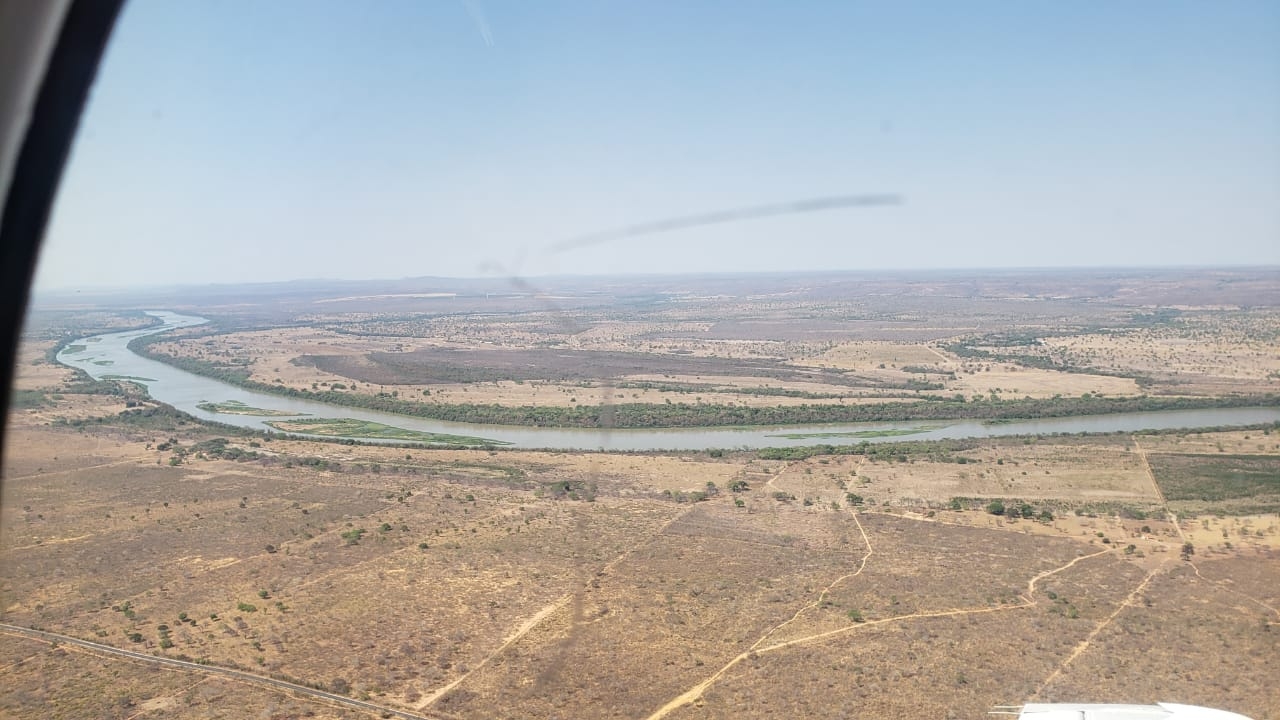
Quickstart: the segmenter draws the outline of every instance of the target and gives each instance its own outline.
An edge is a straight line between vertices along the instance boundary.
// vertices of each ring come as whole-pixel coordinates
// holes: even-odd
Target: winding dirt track
[[[984,614],[1024,609],[1038,604],[1034,597],[1036,584],[1043,579],[1067,570],[1081,561],[1115,552],[1109,549],[1078,557],[1059,567],[1043,572],[1028,580],[1027,591],[1022,603],[1015,605],[915,613],[848,625],[843,627],[770,645],[762,645],[775,632],[799,618],[802,614],[818,605],[829,591],[837,584],[860,574],[874,551],[871,543],[856,513],[852,513],[866,544],[867,552],[855,572],[839,577],[827,586],[814,602],[801,609],[791,618],[771,628],[747,651],[736,656],[718,670],[688,690],[669,701],[649,716],[647,720],[659,720],[679,708],[698,700],[706,690],[739,663],[753,656],[768,653],[799,645],[822,641],[835,636],[886,623],[916,619]]]

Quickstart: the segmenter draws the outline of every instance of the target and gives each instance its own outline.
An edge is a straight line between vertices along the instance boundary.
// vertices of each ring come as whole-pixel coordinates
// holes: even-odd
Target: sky
[[[370,3],[310,0],[130,0],[115,30],[60,189],[37,279],[39,289],[251,282],[319,278],[970,268],[1280,264],[1280,4],[1272,1],[967,2],[491,0],[382,0]],[[583,244],[569,240],[678,217],[860,193],[893,196],[898,202],[756,218]]]

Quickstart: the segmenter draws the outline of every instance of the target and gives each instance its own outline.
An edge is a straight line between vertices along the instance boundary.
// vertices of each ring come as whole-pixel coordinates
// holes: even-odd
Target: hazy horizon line
[[[431,280],[450,281],[479,281],[502,282],[531,279],[551,280],[562,279],[602,279],[704,277],[792,276],[890,274],[989,273],[1112,271],[1149,271],[1280,270],[1280,263],[1253,264],[1099,265],[922,267],[918,268],[894,267],[857,269],[771,270],[739,271],[682,271],[662,273],[564,273],[504,275],[423,275],[392,277],[341,278],[333,277],[313,277],[273,280],[220,281],[202,283],[190,282],[148,285],[76,285],[49,287],[31,287],[30,296],[87,292],[111,292],[168,291],[196,289],[274,286],[323,283],[344,284],[390,283]]]

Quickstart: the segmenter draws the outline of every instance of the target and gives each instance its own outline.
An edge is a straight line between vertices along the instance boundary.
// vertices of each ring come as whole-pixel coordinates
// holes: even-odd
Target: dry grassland
[[[1183,563],[1170,572],[1159,574],[1090,640],[1088,647],[1037,693],[1040,700],[1100,701],[1120,696],[1143,704],[1175,697],[1181,702],[1228,709],[1255,718],[1274,718],[1280,705],[1280,686],[1273,682],[1256,685],[1245,682],[1262,668],[1273,669],[1280,650],[1280,615],[1233,591],[1236,584],[1274,596],[1275,570],[1280,554],[1272,554],[1198,561],[1196,567]],[[1209,580],[1214,575],[1234,579],[1230,582]],[[1152,648],[1146,652],[1135,652],[1135,648]]]
[[[769,462],[739,453],[666,455],[415,449],[230,438],[229,446],[263,454],[248,463],[190,458],[174,468],[154,445],[174,435],[184,445],[211,435],[196,424],[162,433],[108,423],[78,429],[46,426],[19,412],[6,458],[0,596],[4,620],[168,657],[185,656],[334,689],[389,706],[454,717],[759,717],[798,713],[819,717],[971,717],[997,704],[1075,692],[1097,662],[1109,674],[1091,698],[1200,700],[1267,718],[1266,711],[1226,701],[1223,682],[1270,702],[1267,637],[1235,639],[1280,604],[1280,517],[1124,519],[1106,510],[1076,516],[1068,508],[1161,507],[1162,500],[1131,437],[984,440],[942,459],[885,462],[852,455]],[[129,717],[143,711],[180,716],[274,706],[278,716],[358,717],[255,687],[229,695],[230,683],[8,638],[15,662],[0,701],[22,717],[36,701],[70,709],[62,716]],[[1141,438],[1145,455],[1246,448],[1269,436],[1240,432]],[[1056,509],[1052,523],[944,509],[952,496],[1018,498]],[[1129,628],[1138,588],[1156,598],[1152,631],[1112,638],[1114,628]],[[1199,645],[1236,653],[1226,673],[1190,651]],[[1179,669],[1131,673],[1110,657]],[[678,502],[711,482],[719,490],[704,502]],[[1197,687],[1194,694],[1169,695],[1172,676]],[[1194,580],[1193,603],[1178,605],[1175,594]],[[58,673],[77,673],[82,685],[46,682]],[[1193,565],[1177,558],[1187,540],[1197,547]],[[594,501],[568,499],[562,487],[588,492]],[[862,508],[849,507],[844,492],[864,495]],[[751,489],[728,492],[735,480]]]
[[[55,386],[72,377],[72,370],[60,364],[46,361],[45,355],[56,344],[52,341],[28,339],[24,338],[19,344],[15,364],[18,371],[14,379],[13,389],[29,390]]]
[[[1142,574],[1126,564],[1105,556],[1086,560],[1041,582],[1033,596],[1002,604],[982,601],[955,606],[952,614],[901,611],[881,622],[849,623],[847,631],[772,650],[762,650],[732,668],[704,693],[701,701],[671,713],[672,718],[763,717],[841,717],[906,719],[925,717],[980,717],[995,704],[1019,704],[1035,689],[1038,679],[1047,676],[1066,653],[1089,632],[1090,622],[1118,602]],[[1033,576],[1007,560],[999,565],[1009,573],[1008,586],[1024,591]],[[1081,610],[1076,618],[1068,618],[1043,591],[1051,585]],[[1089,598],[1072,592],[1087,587],[1093,590]]]
[[[1280,354],[1276,354],[1275,334],[1280,325],[1280,315],[1273,311],[1256,310],[1250,313],[1190,313],[1175,325],[1149,329],[1137,329],[1118,334],[1087,334],[1046,339],[1045,344],[1050,350],[1071,362],[1111,370],[1127,371],[1176,380],[1185,393],[1273,392],[1280,387]]]
[[[861,495],[868,504],[912,504],[937,506],[955,498],[1018,498],[1042,500],[1078,501],[1086,498],[1093,501],[1111,500],[1140,504],[1157,504],[1158,498],[1139,455],[1133,451],[1132,443],[1124,438],[1093,438],[1062,442],[1047,438],[1031,442],[1008,439],[980,441],[975,448],[955,454],[967,463],[916,460],[906,463],[882,460],[865,460],[860,456],[814,458],[792,465],[772,483],[779,489],[820,502],[843,501],[846,491]]]
[[[992,393],[1007,399],[1031,398],[1050,398],[1058,395],[1067,396],[1078,396],[1084,393],[1092,393],[1110,396],[1132,396],[1142,394],[1142,390],[1134,379],[1083,373],[1071,373],[1012,366],[993,366],[975,368],[971,375],[963,371],[957,374],[956,380],[947,383],[947,390],[972,395],[988,395]]]

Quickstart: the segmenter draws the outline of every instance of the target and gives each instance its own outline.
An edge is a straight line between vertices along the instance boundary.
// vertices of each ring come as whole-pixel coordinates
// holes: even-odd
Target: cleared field
[[[1222,431],[1214,432],[1181,432],[1147,436],[1141,438],[1142,446],[1152,453],[1168,452],[1173,453],[1206,454],[1235,454],[1280,456],[1280,436],[1274,428],[1259,430]]]
[[[1155,453],[1148,456],[1155,477],[1165,497],[1173,508],[1183,511],[1209,512],[1219,510],[1228,510],[1235,514],[1280,511],[1280,457],[1275,455],[1181,454]]]
[[[856,493],[869,505],[887,504],[943,508],[954,498],[1018,498],[1081,504],[1110,502],[1144,506],[1157,504],[1159,499],[1141,458],[1126,437],[1096,437],[1064,442],[1055,438],[982,440],[965,443],[967,449],[946,453],[910,452],[865,458],[859,455],[811,458],[792,465],[773,482],[777,489],[817,501],[844,501],[846,492]]]
[[[926,345],[867,341],[854,341],[839,344],[817,355],[799,360],[803,364],[821,367],[867,371],[891,369],[899,369],[903,366],[914,366],[936,369],[939,375],[950,371],[951,360]]]
[[[993,393],[998,397],[1017,398],[1027,397],[1046,398],[1057,396],[1078,396],[1085,393],[1091,393],[1109,396],[1130,396],[1142,394],[1143,390],[1134,379],[1076,372],[1063,372],[1013,366],[982,366],[973,368],[968,372],[958,373],[955,381],[948,383],[948,389],[970,395],[989,395]]]
[[[615,378],[641,374],[712,376],[750,376],[779,380],[814,380],[815,373],[787,367],[778,362],[735,360],[689,355],[646,353],[624,353],[562,349],[509,349],[429,347],[402,353],[370,353],[363,362],[352,363],[341,356],[302,356],[298,362],[313,364],[319,369],[374,384],[422,384],[508,380],[541,380],[553,382]],[[841,382],[840,373],[828,373],[823,380]]]
[[[13,388],[18,390],[54,387],[72,376],[72,371],[65,366],[47,360],[46,355],[57,344],[53,341],[24,338],[19,344],[15,361],[15,375]]]
[[[1280,357],[1275,352],[1276,331],[1280,324],[1280,316],[1272,310],[1210,312],[1202,311],[1185,311],[1175,320],[1162,327],[1137,329],[1117,334],[1089,334],[1045,339],[1049,351],[1074,364],[1145,374],[1162,381],[1175,381],[1189,393],[1218,393],[1280,387]]]

